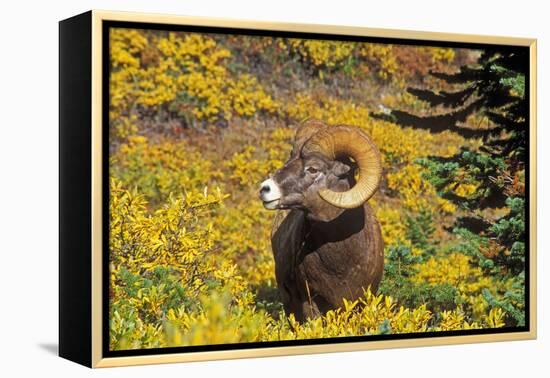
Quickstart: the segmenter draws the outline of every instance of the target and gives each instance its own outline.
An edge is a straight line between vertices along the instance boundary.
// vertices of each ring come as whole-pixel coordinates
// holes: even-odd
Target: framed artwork
[[[60,22],[60,355],[83,365],[97,367],[525,339],[536,338],[536,129],[536,41],[532,39],[448,34],[321,25],[304,25],[143,14],[91,11]]]

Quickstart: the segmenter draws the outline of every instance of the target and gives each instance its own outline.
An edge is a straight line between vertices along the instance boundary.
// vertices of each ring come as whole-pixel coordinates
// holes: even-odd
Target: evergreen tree
[[[460,250],[470,255],[481,267],[494,274],[515,280],[512,288],[498,297],[493,296],[488,290],[483,291],[485,298],[490,305],[500,307],[508,313],[508,325],[523,325],[525,321],[524,310],[524,297],[525,245],[525,181],[528,138],[528,116],[529,106],[526,97],[526,80],[528,65],[528,49],[485,49],[475,65],[464,66],[456,73],[429,72],[432,76],[443,81],[452,91],[408,88],[409,92],[436,109],[436,115],[420,116],[401,110],[393,110],[388,114],[379,116],[402,125],[437,133],[449,130],[453,131],[472,141],[481,141],[480,147],[467,147],[450,157],[428,157],[417,162],[427,168],[426,178],[435,186],[440,196],[454,203],[460,210],[452,231],[461,238]],[[467,195],[456,190],[462,184],[475,185],[475,192]]]

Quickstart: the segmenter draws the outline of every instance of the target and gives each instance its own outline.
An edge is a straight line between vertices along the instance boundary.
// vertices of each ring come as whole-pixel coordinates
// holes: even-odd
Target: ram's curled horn
[[[314,134],[322,129],[328,127],[325,123],[319,120],[312,118],[307,118],[302,121],[296,131],[294,139],[294,146],[291,155],[296,156],[300,151],[304,143]]]
[[[321,129],[316,133],[306,142],[302,148],[302,154],[314,153],[318,153],[335,160],[339,158],[348,157],[352,158],[357,164],[359,171],[359,177],[356,184],[351,188],[344,192],[337,192],[327,189],[323,189],[319,191],[319,195],[327,202],[337,207],[344,208],[354,208],[361,205],[372,197],[378,188],[382,170],[380,154],[379,150],[373,142],[364,132],[357,128],[341,125]]]
[[[307,118],[301,122],[299,127],[296,132],[295,137],[295,141],[299,141],[304,139],[308,139],[315,133],[322,129],[326,128],[328,126],[323,122],[314,118]]]

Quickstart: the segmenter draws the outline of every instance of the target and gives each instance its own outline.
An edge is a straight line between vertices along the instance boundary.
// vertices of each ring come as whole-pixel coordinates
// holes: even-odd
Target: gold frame
[[[382,349],[404,347],[414,347],[504,341],[536,339],[536,210],[536,93],[536,39],[413,31],[329,25],[265,22],[198,17],[106,11],[93,10],[92,15],[92,191],[92,294],[92,367],[108,367],[134,365],[259,357]],[[166,354],[102,358],[102,177],[102,21],[116,21],[222,27],[259,30],[302,32],[423,40],[527,46],[530,50],[530,189],[530,288],[529,297],[530,331],[495,334],[431,337],[427,338],[358,342],[335,344],[296,346]]]

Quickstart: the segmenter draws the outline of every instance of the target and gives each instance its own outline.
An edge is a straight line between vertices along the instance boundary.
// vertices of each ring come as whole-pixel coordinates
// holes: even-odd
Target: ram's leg
[[[318,317],[322,314],[321,313],[317,305],[314,301],[307,301],[302,304],[302,307],[305,320],[309,319],[313,319]]]

